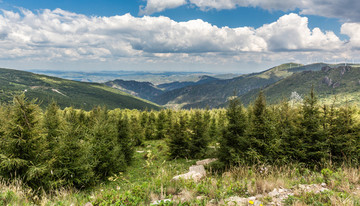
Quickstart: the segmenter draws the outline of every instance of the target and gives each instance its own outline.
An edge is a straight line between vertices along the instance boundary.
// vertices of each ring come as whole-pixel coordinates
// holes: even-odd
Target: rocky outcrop
[[[325,76],[322,81],[322,82],[328,86],[331,86],[332,84],[332,80],[327,76]]]
[[[177,181],[182,179],[185,180],[193,180],[195,182],[199,182],[202,178],[206,176],[206,172],[204,166],[202,165],[194,165],[189,168],[189,172],[184,174],[178,175],[172,178],[173,181]]]
[[[338,67],[340,70],[340,74],[343,75],[347,72],[348,72],[352,69],[351,68],[350,66],[340,66]]]
[[[321,68],[321,71],[326,72],[330,71],[332,68],[328,66],[325,66]]]
[[[334,88],[336,88],[340,86],[340,83],[339,82],[335,82],[332,86]]]
[[[192,180],[195,182],[199,182],[202,178],[206,176],[206,172],[204,166],[205,165],[207,165],[215,161],[217,161],[217,159],[205,159],[196,162],[196,165],[194,165],[189,168],[189,172],[184,174],[178,175],[172,178],[173,181],[177,181],[182,179],[185,180]]]

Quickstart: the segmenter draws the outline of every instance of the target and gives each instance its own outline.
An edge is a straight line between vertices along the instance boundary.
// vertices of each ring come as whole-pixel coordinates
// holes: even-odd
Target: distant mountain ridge
[[[186,81],[182,82],[176,81],[174,82],[155,85],[149,82],[140,82],[132,80],[123,80],[119,79],[112,81],[106,82],[105,85],[115,88],[128,93],[132,95],[136,96],[152,101],[156,100],[158,96],[160,96],[165,93],[170,91],[188,86],[199,85],[219,80],[219,79],[210,76],[204,75],[203,76],[199,76],[197,81]]]

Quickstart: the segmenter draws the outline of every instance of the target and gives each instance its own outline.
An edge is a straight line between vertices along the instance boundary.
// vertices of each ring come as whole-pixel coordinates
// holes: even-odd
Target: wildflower
[[[249,204],[253,205],[255,203],[251,200],[249,200]]]

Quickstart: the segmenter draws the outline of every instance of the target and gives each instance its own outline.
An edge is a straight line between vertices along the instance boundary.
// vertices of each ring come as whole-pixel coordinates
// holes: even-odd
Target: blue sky
[[[34,69],[81,70],[85,71],[106,70],[170,70],[224,72],[235,72],[242,73],[263,70],[275,65],[287,62],[311,63],[320,60],[325,62],[358,61],[360,42],[360,15],[358,11],[360,4],[357,0],[329,0],[325,2],[321,0],[291,0],[281,2],[277,0],[70,0],[0,0],[0,67],[4,67],[28,70]]]

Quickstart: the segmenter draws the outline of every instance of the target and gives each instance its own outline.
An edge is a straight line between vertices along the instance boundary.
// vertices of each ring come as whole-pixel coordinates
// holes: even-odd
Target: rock
[[[206,174],[206,173],[205,169],[203,165],[193,165],[195,166],[191,166],[189,169],[189,172],[194,172],[202,174],[204,177]]]
[[[184,174],[179,175],[172,178],[172,180],[176,180],[175,181],[182,179],[187,180],[191,179],[196,182],[200,181],[206,174],[206,173],[205,169],[203,165],[194,165],[189,168],[189,172]]]
[[[325,66],[321,68],[321,71],[326,72],[330,71],[332,68],[328,66]]]
[[[202,165],[194,165],[189,168],[189,172],[184,174],[178,175],[172,178],[173,181],[177,181],[181,179],[187,180],[191,179],[195,182],[197,182],[201,180],[205,175],[206,177],[206,172],[204,166]]]
[[[196,198],[197,200],[201,200],[205,199],[205,196],[197,196]]]
[[[243,198],[236,196],[232,196],[234,197],[230,197],[225,200],[225,203],[227,203],[227,205],[244,205],[248,203],[248,202],[247,198]]]
[[[144,151],[135,151],[138,153],[144,153]]]
[[[215,158],[211,159],[207,159],[201,160],[196,162],[196,165],[207,165],[213,162],[219,160]]]
[[[93,204],[89,202],[88,202],[83,206],[93,206]]]
[[[327,76],[325,76],[322,81],[322,82],[328,86],[331,86],[332,84],[332,80]]]
[[[280,193],[276,190],[278,189],[274,189],[274,190],[267,194],[271,197],[274,197],[279,196]]]
[[[305,192],[312,192],[316,194],[319,193],[326,191],[328,191],[328,189],[322,186],[325,184],[326,187],[326,184],[324,183],[321,184],[317,184],[305,185],[299,185],[299,188]]]
[[[337,82],[333,84],[332,87],[335,88],[340,86],[340,84],[341,83]]]
[[[341,66],[337,68],[340,68],[340,74],[343,75],[347,72],[351,70],[351,67],[349,66]]]
[[[177,181],[182,179],[184,180],[188,180],[192,179],[195,183],[196,182],[200,181],[203,176],[202,174],[192,171],[193,172],[190,172],[176,176],[172,178],[173,181]]]

